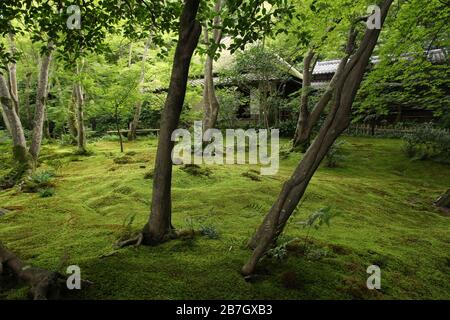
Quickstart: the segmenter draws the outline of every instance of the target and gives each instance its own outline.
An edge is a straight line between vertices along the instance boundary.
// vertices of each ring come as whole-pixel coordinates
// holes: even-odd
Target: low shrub
[[[55,190],[54,188],[43,188],[45,189],[40,189],[39,188],[38,193],[41,198],[46,198],[54,196]]]
[[[343,148],[346,142],[343,140],[339,140],[334,143],[329,150],[325,158],[325,165],[330,168],[334,168],[339,166],[341,162],[345,159]]]
[[[431,160],[444,163],[450,163],[450,133],[444,130],[434,128],[430,123],[422,126],[415,132],[408,134],[403,137],[404,143],[404,151],[408,157],[419,160]]]
[[[215,227],[216,226],[208,225],[205,226],[201,226],[200,229],[200,234],[210,239],[214,239],[215,240],[220,238],[220,235]]]
[[[24,181],[21,187],[21,190],[26,193],[36,193],[43,194],[47,196],[51,193],[50,197],[55,192],[49,191],[45,191],[54,187],[54,185],[51,180],[55,177],[55,173],[51,171],[41,171],[43,172],[36,173]]]
[[[182,166],[181,165],[180,169],[189,174],[193,176],[202,176],[209,177],[211,174],[212,173],[210,169],[206,167],[202,167],[198,165],[194,164],[186,164]]]

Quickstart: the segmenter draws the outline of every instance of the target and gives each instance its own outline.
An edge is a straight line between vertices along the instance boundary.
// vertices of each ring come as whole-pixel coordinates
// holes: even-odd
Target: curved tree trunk
[[[45,120],[45,110],[46,102],[48,95],[48,87],[49,69],[52,57],[52,45],[53,44],[49,43],[48,48],[48,52],[44,56],[41,63],[38,87],[36,98],[36,103],[33,127],[32,140],[31,145],[29,151],[35,164],[37,163],[38,158],[40,151],[42,141],[44,120]]]
[[[311,90],[312,90],[311,85],[312,78],[313,68],[311,68],[312,61],[316,53],[311,49],[306,53],[303,63],[304,64],[303,71],[303,79],[301,99],[300,109],[299,116],[295,133],[293,146],[296,147],[300,146],[302,144],[308,144],[309,142],[308,122],[309,112],[309,98]]]
[[[173,228],[171,224],[171,194],[172,162],[171,155],[174,143],[171,139],[172,132],[177,128],[185,97],[190,63],[193,53],[197,45],[201,32],[201,26],[196,19],[199,6],[200,0],[186,0],[184,6],[180,19],[179,36],[175,54],[170,82],[166,101],[162,116],[160,130],[160,134],[156,158],[151,210],[149,221],[144,227],[142,232],[144,244],[155,244],[169,239],[173,234]]]
[[[205,84],[203,96],[204,107],[203,128],[204,131],[215,127],[217,120],[220,106],[215,92],[214,82],[213,77],[213,60],[214,62],[213,56],[207,55],[205,63],[204,74],[204,80]],[[220,44],[222,37],[222,30],[218,28],[213,29],[213,40],[216,45]],[[219,13],[224,4],[225,0],[217,0],[215,7],[215,12]],[[221,23],[221,20],[219,16],[214,17],[213,26],[215,27],[220,27]],[[209,45],[209,37],[208,30],[205,26],[204,31],[205,43]]]
[[[128,140],[133,141],[131,140],[136,140],[137,134],[136,135],[137,128],[139,124],[142,106],[142,101],[140,98],[139,101],[136,103],[135,108],[134,117],[130,127],[130,131],[128,136]],[[145,77],[145,65],[148,53],[148,51],[151,41],[150,37],[145,45],[144,52],[142,57],[142,61],[141,72],[139,82],[138,84],[141,96],[143,93],[143,89],[142,87],[144,83]]]
[[[355,54],[349,59],[343,60],[344,68],[336,81],[336,87],[333,93],[333,104],[330,112],[327,117],[316,138],[308,150],[291,177],[284,185],[278,198],[266,216],[262,224],[248,245],[254,250],[252,255],[242,269],[243,275],[249,275],[254,272],[258,262],[275,242],[283,230],[286,223],[301,199],[312,177],[323,159],[337,138],[349,126],[351,119],[351,110],[354,99],[359,88],[380,34],[380,30],[371,30],[367,29],[359,47]],[[356,34],[352,26],[347,45],[347,54],[353,53]],[[383,24],[393,0],[384,0],[381,8],[382,22]]]

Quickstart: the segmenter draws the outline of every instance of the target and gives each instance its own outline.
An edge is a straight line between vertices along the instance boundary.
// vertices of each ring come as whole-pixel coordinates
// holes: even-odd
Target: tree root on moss
[[[62,273],[47,270],[27,265],[14,254],[10,251],[0,242],[0,277],[11,277],[30,286],[29,295],[34,300],[39,300],[58,299],[60,296],[61,289],[67,289],[66,284],[66,278]],[[92,285],[93,283],[87,280],[81,280],[81,283],[87,285]]]
[[[140,233],[135,237],[122,241],[118,242],[115,246],[117,248],[123,248],[129,246],[139,247],[142,245],[147,245],[154,246],[166,242],[170,240],[192,238],[200,234],[198,231],[192,230],[180,230],[178,231],[172,230],[172,232],[168,234],[162,239],[160,241],[148,240],[145,236],[143,232]]]
[[[142,243],[144,238],[143,233],[139,233],[136,237],[117,243],[116,246],[118,248],[123,248],[129,246],[139,247]]]
[[[61,281],[65,282],[65,278],[59,272],[53,272],[24,264],[18,257],[4,247],[2,243],[0,243],[0,276],[5,275],[3,276],[11,275],[20,281],[25,283],[31,287],[30,290],[31,297],[35,300],[40,300],[55,299],[59,296],[59,292],[61,287]]]

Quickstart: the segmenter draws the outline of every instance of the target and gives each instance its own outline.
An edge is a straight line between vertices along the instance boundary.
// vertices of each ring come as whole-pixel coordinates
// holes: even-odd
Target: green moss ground
[[[303,203],[280,241],[304,237],[306,232],[299,223],[317,208],[329,206],[340,215],[333,220],[330,228],[326,227],[312,233],[313,249],[321,255],[305,257],[294,248],[283,263],[266,259],[260,269],[261,276],[251,283],[245,281],[238,272],[250,254],[244,245],[276,197],[284,180],[289,176],[301,156],[293,154],[282,161],[279,175],[256,181],[241,175],[256,166],[211,166],[211,176],[192,176],[176,167],[174,171],[173,214],[174,226],[181,228],[214,226],[220,234],[218,241],[202,237],[174,241],[155,247],[127,248],[116,251],[112,245],[129,231],[125,226],[132,216],[132,231],[139,231],[149,214],[152,181],[143,176],[153,169],[156,146],[156,139],[145,139],[125,145],[126,152],[133,151],[128,164],[116,164],[113,159],[120,157],[117,142],[98,142],[90,146],[95,154],[88,157],[74,156],[72,148],[52,144],[43,146],[41,171],[58,167],[54,197],[42,198],[37,194],[23,194],[16,189],[0,192],[0,207],[15,206],[15,210],[0,217],[0,238],[9,248],[34,265],[50,269],[75,264],[81,267],[83,277],[93,281],[96,285],[71,294],[68,298],[81,299],[438,299],[450,299],[450,217],[443,216],[431,203],[450,186],[450,167],[430,162],[411,161],[402,154],[401,141],[395,140],[346,137],[346,158],[340,167],[332,169],[321,167],[310,184]],[[370,291],[365,288],[367,266],[377,263],[382,269],[382,291]],[[1,145],[0,174],[8,171],[9,145],[5,141]],[[16,288],[0,292],[0,298],[24,299],[25,290]]]

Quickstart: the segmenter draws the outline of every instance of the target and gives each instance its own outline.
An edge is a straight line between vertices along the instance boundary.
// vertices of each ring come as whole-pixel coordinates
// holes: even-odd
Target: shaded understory
[[[51,193],[23,193],[15,189],[0,192],[0,207],[8,210],[0,217],[0,240],[23,259],[34,265],[52,270],[75,264],[81,267],[83,277],[94,282],[94,286],[70,293],[68,298],[77,299],[349,299],[450,298],[450,218],[440,213],[431,202],[448,189],[450,182],[450,167],[429,162],[411,161],[402,154],[401,141],[346,137],[346,158],[338,168],[321,167],[313,179],[304,201],[279,242],[300,238],[288,247],[288,258],[280,262],[268,259],[263,262],[257,279],[251,283],[244,280],[238,272],[250,253],[243,246],[276,198],[284,179],[289,176],[301,156],[294,154],[281,161],[280,173],[273,177],[254,177],[256,166],[211,166],[207,174],[196,174],[176,166],[174,171],[173,212],[174,225],[179,228],[209,230],[208,235],[176,240],[157,247],[114,249],[111,244],[140,230],[148,216],[151,194],[151,176],[157,141],[149,138],[124,145],[128,156],[120,156],[116,142],[101,141],[89,146],[95,153],[88,157],[73,155],[73,149],[52,144],[44,145],[40,172],[56,171]],[[311,212],[326,206],[339,213],[330,226],[312,232],[309,253],[306,257],[303,248],[306,231],[301,224]],[[382,288],[379,292],[366,290],[367,266],[378,264],[382,270]],[[0,292],[0,299],[25,299],[26,289],[14,287]],[[7,173],[9,162],[9,143],[2,142],[0,173]]]

